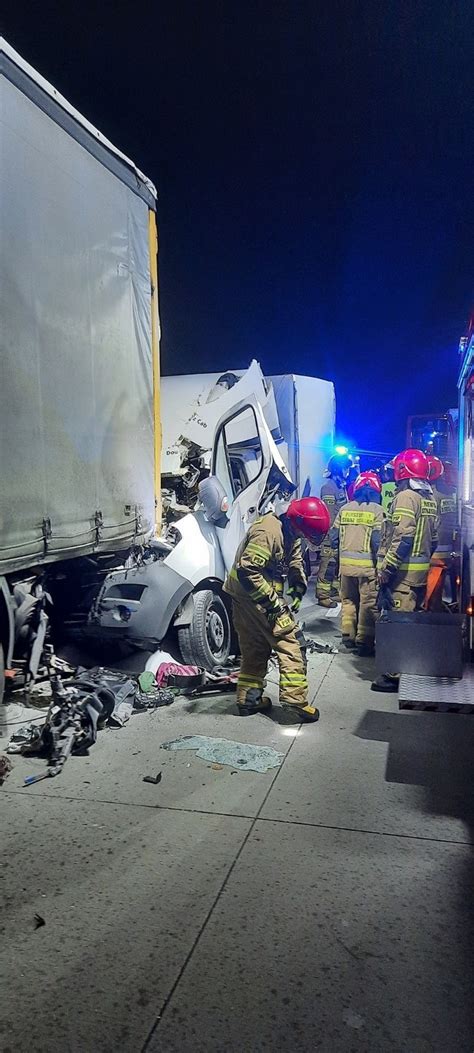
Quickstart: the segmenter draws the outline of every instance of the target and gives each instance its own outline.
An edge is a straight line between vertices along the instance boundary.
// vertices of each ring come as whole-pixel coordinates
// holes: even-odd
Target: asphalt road
[[[405,1053],[472,1053],[474,1042],[473,758],[474,717],[447,714],[398,712],[397,698],[370,692],[372,664],[343,654],[310,656],[310,691],[321,711],[320,724],[302,727],[276,705],[272,717],[238,718],[230,695],[176,703],[170,708],[135,715],[124,729],[102,731],[88,757],[72,757],[59,777],[24,789],[23,776],[44,767],[43,760],[15,757],[13,770],[0,791],[0,1048],[3,1053],[143,1053],[223,1053],[247,1051],[399,1051]],[[205,735],[272,747],[283,754],[282,764],[264,774],[216,766],[188,751],[166,752],[161,743],[186,735]],[[334,626],[316,608],[306,607],[308,632],[321,640],[334,639]],[[162,773],[160,784],[143,783],[144,775]],[[46,923],[35,929],[35,913]]]

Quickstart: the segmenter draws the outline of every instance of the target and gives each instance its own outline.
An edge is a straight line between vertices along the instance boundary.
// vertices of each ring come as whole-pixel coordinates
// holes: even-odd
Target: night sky
[[[390,451],[403,444],[406,414],[446,408],[456,402],[457,344],[474,301],[472,156],[474,119],[473,63],[474,5],[471,0],[406,0],[221,3],[103,3],[96,8],[47,2],[17,6],[17,13],[3,18],[3,32],[9,42],[151,178],[159,188],[160,272],[163,372],[168,373],[223,370],[245,366],[255,356],[268,374],[292,371],[332,379],[336,386],[338,431],[363,447]]]

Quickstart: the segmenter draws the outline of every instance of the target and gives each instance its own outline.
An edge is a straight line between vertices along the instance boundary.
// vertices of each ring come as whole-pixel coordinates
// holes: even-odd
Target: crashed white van
[[[176,630],[183,660],[210,669],[226,661],[232,647],[232,630],[228,600],[221,589],[237,548],[250,524],[281,494],[319,493],[325,465],[332,448],[335,418],[334,385],[318,379],[288,375],[266,379],[254,361],[246,372],[162,378],[163,453],[162,478],[167,527],[161,537],[152,539],[146,547],[132,553],[126,566],[108,575],[90,611],[88,631],[110,640],[125,640],[137,647],[155,648],[172,628]],[[229,510],[225,517],[216,516],[199,498],[199,485],[209,474],[217,480],[222,494],[227,496]]]

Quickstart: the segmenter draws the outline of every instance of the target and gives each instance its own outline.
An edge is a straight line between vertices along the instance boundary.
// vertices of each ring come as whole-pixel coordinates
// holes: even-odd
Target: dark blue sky
[[[473,67],[474,7],[471,1],[329,0],[325,2],[181,3],[81,5],[74,21],[68,4],[46,1],[3,19],[6,38],[154,180],[159,189],[160,265],[163,370],[167,373],[244,367],[255,356],[268,374],[294,370],[335,380],[339,428],[364,447],[390,450],[403,443],[406,415],[454,405],[458,341],[474,299],[472,157],[474,117]]]

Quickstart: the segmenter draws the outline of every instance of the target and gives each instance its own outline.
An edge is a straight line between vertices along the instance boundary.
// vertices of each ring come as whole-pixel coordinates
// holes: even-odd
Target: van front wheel
[[[225,664],[229,656],[231,647],[231,628],[229,616],[225,604],[219,595],[209,590],[200,590],[193,595],[194,608],[191,624],[178,630],[178,639],[181,655],[186,664],[196,665],[209,671],[220,665]]]

